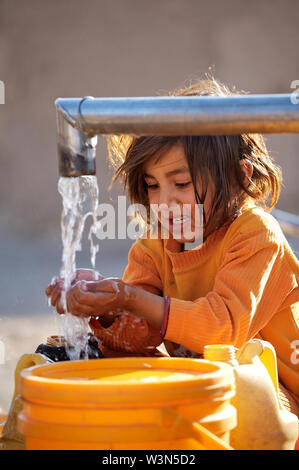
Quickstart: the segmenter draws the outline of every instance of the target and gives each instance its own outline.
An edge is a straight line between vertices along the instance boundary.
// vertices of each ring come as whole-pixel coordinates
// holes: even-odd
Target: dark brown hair
[[[256,204],[262,204],[265,210],[270,212],[277,202],[280,194],[282,182],[282,175],[281,168],[275,163],[267,151],[264,139],[261,134],[244,134],[240,135],[184,136],[161,137],[157,136],[108,136],[108,149],[109,159],[115,171],[110,188],[119,177],[127,193],[131,203],[143,204],[149,210],[149,202],[143,174],[143,164],[151,157],[155,155],[158,159],[175,145],[179,144],[183,146],[188,163],[196,197],[196,202],[201,205],[204,201],[210,176],[215,184],[215,192],[208,222],[204,212],[204,240],[220,226],[234,219],[236,211],[249,196],[254,199]],[[201,80],[190,86],[168,93],[171,96],[184,96],[207,95],[223,96],[237,94],[241,94],[229,90],[227,86],[221,83],[211,76]],[[253,173],[248,186],[243,183],[244,174],[239,163],[240,159],[247,159],[252,163]],[[197,186],[197,179],[200,174],[202,185],[202,192],[198,195]],[[270,207],[267,207],[267,200],[271,194]]]

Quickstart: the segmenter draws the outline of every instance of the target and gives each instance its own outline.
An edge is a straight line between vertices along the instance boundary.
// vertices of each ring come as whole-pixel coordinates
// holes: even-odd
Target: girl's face
[[[174,146],[161,157],[156,164],[156,156],[151,157],[144,165],[144,177],[147,187],[149,202],[153,211],[163,227],[167,230],[181,243],[192,242],[197,239],[202,235],[202,217],[196,205],[195,193],[190,173],[186,156],[182,145],[179,144]],[[214,185],[210,178],[204,205],[204,210],[208,218],[212,199]],[[197,190],[201,195],[200,177],[198,177],[198,186]]]

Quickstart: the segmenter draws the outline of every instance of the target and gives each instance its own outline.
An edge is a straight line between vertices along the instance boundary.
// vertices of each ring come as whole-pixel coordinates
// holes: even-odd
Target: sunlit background
[[[5,84],[5,104],[0,105],[0,263],[0,337],[5,347],[5,361],[0,366],[0,409],[8,410],[12,391],[14,365],[22,353],[33,352],[48,335],[56,334],[59,327],[59,317],[48,307],[44,290],[53,276],[59,273],[61,261],[61,236],[60,227],[61,199],[57,189],[59,175],[56,145],[56,127],[54,102],[57,97],[80,97],[88,95],[101,97],[132,96],[153,96],[186,84],[209,72],[230,86],[253,93],[292,93],[291,82],[299,79],[298,45],[299,41],[299,4],[297,0],[225,0],[84,0],[54,0],[48,2],[37,0],[2,0],[0,4],[0,78]],[[283,170],[284,184],[277,208],[299,215],[298,198],[298,135],[267,136],[268,148]],[[100,245],[96,267],[105,276],[121,276],[127,262],[127,254],[132,240],[103,240]],[[112,171],[108,164],[104,138],[99,140],[97,154],[97,175],[101,202],[115,202],[121,191],[119,186],[108,192]],[[77,266],[90,267],[88,242],[84,237],[83,252],[77,257]],[[293,249],[299,251],[299,242],[290,238]]]

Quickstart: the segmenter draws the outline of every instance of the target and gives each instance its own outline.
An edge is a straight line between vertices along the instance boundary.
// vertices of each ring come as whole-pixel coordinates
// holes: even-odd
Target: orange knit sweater
[[[128,264],[123,275],[124,282],[158,295],[167,295],[171,298],[168,324],[165,339],[165,345],[170,355],[189,355],[202,354],[204,345],[221,343],[232,344],[239,348],[245,342],[254,337],[258,337],[270,342],[276,349],[278,366],[279,380],[298,397],[299,395],[299,356],[294,349],[299,339],[299,263],[274,217],[253,203],[246,202],[242,208],[242,214],[230,224],[226,224],[216,231],[200,246],[189,251],[181,251],[182,245],[173,239],[138,239],[131,247],[128,257]]]

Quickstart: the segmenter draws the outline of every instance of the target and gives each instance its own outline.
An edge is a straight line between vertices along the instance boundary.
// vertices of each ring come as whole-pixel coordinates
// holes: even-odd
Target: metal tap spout
[[[96,171],[96,160],[95,160],[97,140],[97,136],[88,136],[82,128],[80,112],[72,108],[78,104],[80,110],[80,100],[65,100],[57,99],[55,103],[57,110],[58,155],[59,163],[59,175],[65,177],[75,177],[83,175],[95,175]],[[66,103],[69,105],[65,108]]]

